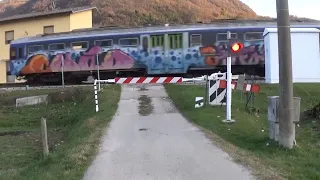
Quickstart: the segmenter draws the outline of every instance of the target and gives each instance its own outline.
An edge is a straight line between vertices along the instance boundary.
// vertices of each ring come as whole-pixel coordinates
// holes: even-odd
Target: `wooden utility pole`
[[[279,124],[279,144],[289,149],[293,148],[295,129],[293,121],[293,95],[292,72],[292,62],[291,39],[290,24],[289,13],[289,9],[288,0],[277,0],[277,16],[278,38],[279,65],[279,73],[280,95],[280,100],[279,107],[280,105],[279,113],[280,111]]]

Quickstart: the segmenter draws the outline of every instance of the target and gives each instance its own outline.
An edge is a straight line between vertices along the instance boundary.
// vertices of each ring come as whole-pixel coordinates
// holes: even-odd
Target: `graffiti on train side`
[[[48,72],[59,72],[62,68],[62,64],[64,64],[64,71],[82,71],[95,70],[97,66],[97,57],[98,53],[99,55],[98,62],[101,69],[128,69],[133,67],[134,63],[134,59],[130,56],[122,51],[118,49],[112,50],[99,54],[101,50],[100,46],[94,46],[86,51],[80,52],[57,52],[56,54],[44,53],[40,54],[36,54],[30,57],[27,61],[25,65],[21,70],[22,75],[23,74],[41,73]]]
[[[185,50],[181,49],[177,49],[168,51],[167,58],[163,47],[157,47],[151,48],[147,51],[141,50],[143,49],[133,47],[127,48],[120,48],[116,46],[106,49],[98,46],[94,46],[85,51],[73,50],[67,50],[53,52],[49,51],[43,51],[32,54],[25,60],[14,60],[10,62],[10,69],[11,73],[16,75],[21,74],[27,74],[51,72],[61,72],[62,68],[62,60],[64,60],[64,71],[88,71],[97,69],[97,54],[98,56],[98,61],[100,70],[124,69],[128,69],[136,67],[147,67],[150,73],[161,72],[167,67],[169,68],[169,74],[171,68],[182,73],[186,71],[186,67],[192,66],[195,67],[201,67],[206,66],[204,62],[204,57],[200,56],[199,47],[193,47]]]
[[[265,63],[264,52],[264,44],[261,40],[261,42],[255,43],[246,43],[244,44],[244,48],[242,52],[239,56],[233,57],[232,58],[232,65],[252,65],[263,64]],[[200,52],[202,56],[205,56],[205,63],[208,65],[213,66],[222,65],[226,65],[227,51],[226,47],[225,45],[221,43],[216,43],[218,44],[212,46],[200,47]]]
[[[146,67],[149,73],[162,73],[168,70],[168,74],[172,72],[179,73],[185,73],[189,67],[201,67],[222,65],[226,65],[227,52],[221,44],[216,44],[216,45],[204,47],[200,46],[201,45],[185,49],[173,49],[166,52],[164,51],[163,47],[156,47],[150,48],[146,51],[137,47],[121,48],[116,45],[110,48],[103,48],[98,46],[94,46],[86,50],[77,50],[67,49],[59,51],[42,51],[32,54],[31,53],[27,59],[14,60],[10,61],[10,70],[12,75],[23,75],[36,73],[57,72],[61,72],[62,68],[62,64],[64,61],[64,71],[89,71],[97,69],[97,60],[100,70],[122,70],[134,68],[142,68]],[[233,58],[232,64],[237,65],[249,65],[264,64],[264,47],[263,42],[259,43],[255,43],[245,44],[245,48],[242,55]]]

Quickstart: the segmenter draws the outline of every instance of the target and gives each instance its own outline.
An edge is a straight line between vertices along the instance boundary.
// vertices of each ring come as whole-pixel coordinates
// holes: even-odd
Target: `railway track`
[[[4,84],[0,84],[0,91],[7,91],[24,90],[28,90],[45,89],[56,89],[63,88],[63,86],[61,85],[28,85],[24,83],[6,83]],[[65,88],[80,87],[92,86],[94,84],[92,83],[83,83],[81,84],[65,84]]]
[[[6,83],[4,84],[0,84],[0,91],[7,91],[22,90],[26,90],[45,89],[54,89],[63,88],[63,86],[61,85],[28,85],[24,83]],[[247,83],[251,83],[260,84],[265,82],[265,79],[260,77],[252,77],[254,78],[249,77],[244,81]],[[65,84],[65,88],[80,87],[93,86],[93,82],[84,82],[81,84]],[[186,85],[205,85],[207,81],[203,80],[189,80],[191,81],[184,82],[181,84]]]

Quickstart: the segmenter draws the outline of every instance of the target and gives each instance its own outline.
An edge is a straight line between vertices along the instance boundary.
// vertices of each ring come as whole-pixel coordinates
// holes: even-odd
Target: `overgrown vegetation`
[[[219,145],[225,150],[231,154],[236,160],[255,169],[255,174],[265,179],[279,179],[284,178],[301,180],[304,179],[320,179],[320,121],[312,117],[304,116],[304,112],[316,106],[320,101],[320,84],[294,84],[294,96],[302,98],[301,105],[301,119],[299,124],[296,128],[296,138],[298,146],[291,150],[286,150],[279,147],[278,143],[269,140],[269,126],[267,118],[267,96],[271,96],[278,95],[278,86],[274,85],[262,85],[262,91],[255,97],[255,107],[258,111],[250,114],[245,108],[245,99],[238,90],[233,91],[232,110],[232,118],[236,120],[236,124],[225,124],[221,121],[225,118],[225,107],[216,106],[214,107],[209,106],[198,109],[194,109],[195,97],[204,96],[205,90],[204,86],[189,86],[167,85],[166,88],[169,95],[183,114],[196,124],[204,128],[205,131],[212,135],[217,134],[219,137],[212,138],[218,142],[229,142]]]
[[[163,24],[167,23],[174,24],[178,24],[193,23],[201,21],[205,22],[212,21],[216,19],[257,19],[271,19],[270,17],[260,16],[255,13],[250,7],[238,0],[160,0],[162,1],[156,0],[70,0],[66,2],[65,0],[12,0],[8,1],[4,0],[0,3],[0,18],[5,17],[33,12],[37,12],[50,11],[54,9],[58,9],[91,5],[97,7],[99,10],[94,12],[94,26],[135,26],[147,24]],[[291,19],[295,19],[308,20],[308,18],[302,18],[291,15]]]
[[[239,18],[243,19],[248,18],[257,18],[256,13],[245,4],[238,0],[231,0],[227,1],[223,0],[160,0],[162,1],[154,0],[70,0],[67,2],[63,0],[28,0],[30,1],[13,6],[7,5],[0,16],[1,17],[6,17],[18,14],[27,13],[34,11],[47,11],[52,10],[51,2],[55,2],[55,9],[92,5],[97,7],[98,11],[94,13],[94,24],[101,26],[105,25],[128,26],[133,26],[146,24],[183,23],[188,23],[200,21],[207,21],[224,18]]]
[[[99,139],[105,129],[107,124],[112,118],[117,108],[117,104],[120,97],[120,87],[116,85],[104,87],[103,91],[99,93],[99,98],[100,112],[96,113],[95,108],[92,87],[77,88],[73,88],[61,94],[60,90],[50,90],[52,99],[51,103],[47,105],[40,105],[17,108],[8,106],[4,107],[0,105],[0,142],[1,146],[0,151],[0,179],[30,179],[34,180],[39,179],[81,179],[86,169],[91,163],[93,156],[98,148]],[[42,152],[42,146],[40,128],[40,122],[42,116],[47,119],[49,147],[50,154],[48,158],[44,159]],[[7,94],[6,99],[15,96],[24,96],[42,94],[47,93],[48,89],[38,91],[18,91]]]

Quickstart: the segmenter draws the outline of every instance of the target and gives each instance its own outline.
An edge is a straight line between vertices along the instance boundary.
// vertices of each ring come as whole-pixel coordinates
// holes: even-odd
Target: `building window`
[[[71,47],[72,45],[72,49],[84,49],[88,48],[88,42],[84,41],[82,42],[72,42]]]
[[[11,41],[14,40],[14,31],[6,31],[5,34],[5,44],[10,44]]]
[[[43,29],[44,34],[49,34],[54,33],[54,26],[44,26],[44,31]]]
[[[136,38],[123,38],[119,40],[119,43],[120,45],[125,47],[126,46],[137,46],[138,44],[138,39]]]
[[[190,47],[197,46],[201,46],[202,44],[202,38],[201,34],[192,34],[190,40]]]

